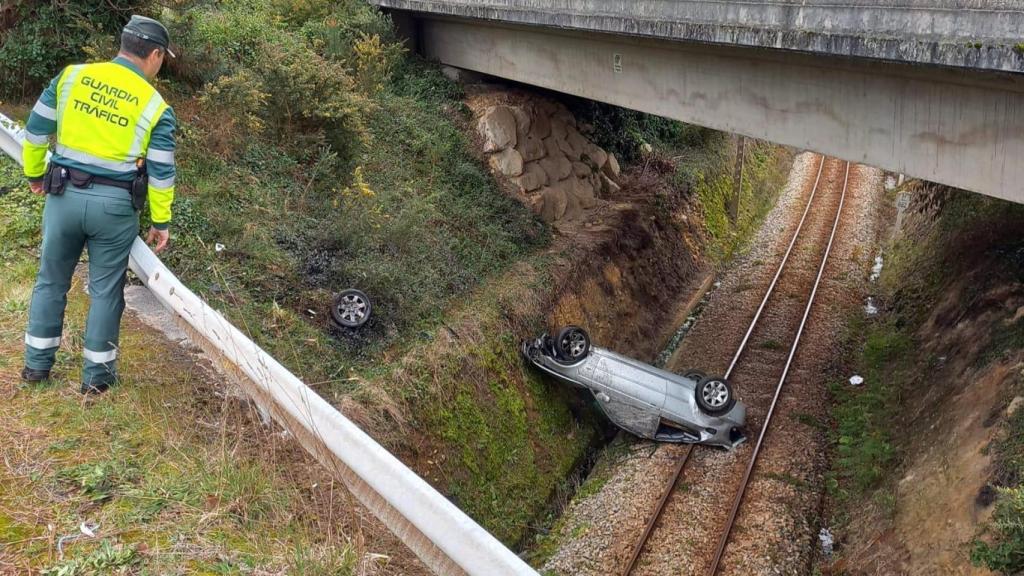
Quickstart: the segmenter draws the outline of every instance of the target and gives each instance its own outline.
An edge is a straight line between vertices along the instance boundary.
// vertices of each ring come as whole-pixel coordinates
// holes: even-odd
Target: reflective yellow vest
[[[62,156],[84,164],[118,172],[133,172],[136,168],[136,159],[143,157],[147,151],[153,127],[168,107],[161,95],[145,79],[126,67],[113,62],[69,66],[62,74],[57,85],[57,141],[56,152]]]

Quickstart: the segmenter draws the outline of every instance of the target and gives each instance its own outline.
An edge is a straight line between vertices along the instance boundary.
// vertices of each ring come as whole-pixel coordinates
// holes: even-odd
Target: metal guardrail
[[[131,249],[130,267],[156,297],[189,331],[195,340],[229,371],[236,374],[242,387],[311,453],[349,488],[351,492],[411,549],[435,573],[446,576],[537,576],[537,572],[386,450],[179,281],[141,239],[137,237]],[[0,148],[20,164],[23,133],[17,124],[0,113]]]

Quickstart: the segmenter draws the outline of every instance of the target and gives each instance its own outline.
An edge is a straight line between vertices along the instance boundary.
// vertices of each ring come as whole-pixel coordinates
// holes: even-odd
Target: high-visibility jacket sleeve
[[[174,156],[176,143],[175,139],[176,119],[172,109],[168,108],[162,115],[153,129],[146,157],[146,161],[149,178],[148,196],[151,219],[155,228],[166,229],[172,217],[171,207],[174,196],[176,170]]]
[[[32,181],[40,181],[45,173],[46,155],[48,149],[48,136],[55,133],[57,129],[57,87],[60,76],[58,74],[51,82],[36,102],[29,117],[26,127],[22,155],[25,175]]]

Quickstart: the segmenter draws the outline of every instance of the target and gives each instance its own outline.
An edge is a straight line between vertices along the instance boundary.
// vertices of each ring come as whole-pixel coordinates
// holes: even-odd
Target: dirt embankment
[[[613,342],[618,351],[652,361],[676,328],[675,310],[706,278],[709,264],[705,255],[708,240],[702,220],[705,208],[690,190],[670,184],[674,166],[654,159],[642,165],[612,171],[607,155],[580,134],[564,106],[519,92],[490,91],[470,98],[470,107],[482,118],[505,106],[514,109],[504,118],[519,123],[522,109],[553,113],[558,117],[543,158],[533,159],[540,149],[526,153],[536,164],[554,158],[541,191],[525,191],[520,176],[507,176],[499,165],[491,164],[508,193],[530,205],[543,197],[577,196],[552,226],[555,237],[549,249],[517,264],[507,273],[488,282],[445,315],[444,327],[396,355],[397,368],[364,389],[381,391],[379,398],[350,403],[345,411],[363,423],[465,511],[510,545],[524,544],[555,499],[564,494],[568,476],[583,459],[607,425],[580,395],[529,370],[518,355],[520,341],[569,323],[585,326],[597,342]],[[515,143],[505,149],[513,159],[530,135],[514,125],[501,130],[509,140],[516,131]],[[565,176],[563,159],[569,162],[574,172]],[[485,137],[480,138],[481,151],[489,150]],[[527,123],[537,131],[536,116]],[[564,128],[567,143],[558,140]]]
[[[417,470],[508,544],[518,544],[598,438],[606,424],[589,409],[587,400],[528,369],[519,357],[518,342],[566,324],[585,325],[597,341],[614,341],[620,351],[651,360],[673,329],[673,317],[664,313],[701,283],[706,267],[700,253],[691,249],[704,244],[698,218],[678,221],[673,213],[657,210],[642,186],[647,180],[624,173],[622,192],[614,199],[605,199],[575,219],[573,232],[561,232],[548,252],[521,263],[504,276],[493,281],[447,316],[445,328],[431,341],[415,346],[399,361],[402,367],[394,376],[405,393],[397,412],[407,416],[407,431],[398,448]],[[695,206],[687,205],[679,211],[698,212]]]
[[[916,194],[904,227],[887,253],[880,294],[881,314],[863,325],[863,334],[850,345],[851,364],[877,377],[855,393],[839,393],[839,432],[853,410],[873,439],[877,480],[858,490],[857,480],[865,475],[856,442],[839,445],[835,468],[839,482],[827,509],[837,533],[837,556],[820,564],[826,574],[971,575],[993,574],[985,566],[987,555],[977,542],[993,544],[999,533],[988,530],[999,489],[1019,485],[1019,463],[1001,456],[1021,433],[1012,423],[1024,382],[1024,324],[1024,289],[1020,240],[1024,217],[1018,207],[964,193]],[[1010,540],[1005,573],[1019,573],[1021,543]],[[878,342],[885,342],[891,353],[879,353]],[[883,404],[863,401],[876,393]]]

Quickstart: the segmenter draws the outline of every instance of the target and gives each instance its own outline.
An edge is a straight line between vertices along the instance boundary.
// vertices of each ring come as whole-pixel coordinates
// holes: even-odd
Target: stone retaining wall
[[[510,179],[534,212],[547,222],[577,219],[585,209],[594,207],[604,198],[613,197],[619,190],[620,168],[616,158],[589,140],[578,125],[575,118],[565,106],[547,99],[524,98],[520,103],[480,104],[474,111],[478,117],[477,128],[482,139],[485,153],[489,154],[489,163],[496,175]],[[475,108],[471,98],[470,107]]]

